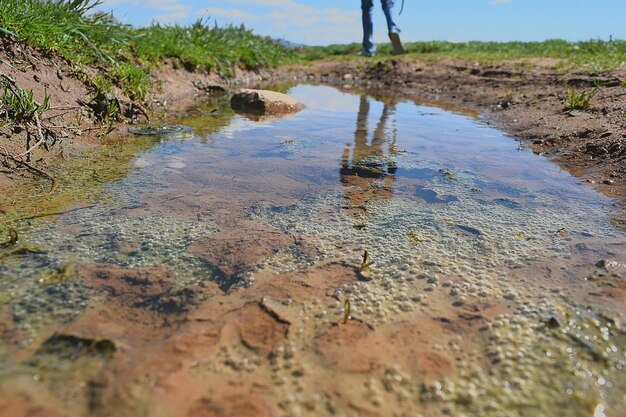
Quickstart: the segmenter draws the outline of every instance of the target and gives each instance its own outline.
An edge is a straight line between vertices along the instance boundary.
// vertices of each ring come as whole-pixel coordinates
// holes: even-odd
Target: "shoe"
[[[372,53],[364,51],[361,51],[357,53],[358,56],[369,57],[373,57],[374,55],[374,53]]]
[[[405,51],[402,45],[399,34],[395,32],[392,32],[388,34],[392,45],[392,54],[396,55],[400,55],[405,53]]]

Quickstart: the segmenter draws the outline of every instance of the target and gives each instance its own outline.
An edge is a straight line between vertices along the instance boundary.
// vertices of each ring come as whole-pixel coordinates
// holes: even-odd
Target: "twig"
[[[374,261],[369,261],[368,263],[368,252],[366,249],[363,254],[363,259],[361,264],[359,268],[360,271],[364,271],[370,266],[374,264]]]
[[[61,129],[76,130],[83,131],[98,130],[102,128],[100,127],[89,127],[83,128],[72,126],[63,126],[53,125],[49,125],[47,126],[51,128]]]
[[[24,153],[14,156],[16,158],[20,158],[29,155],[32,151],[36,149],[45,142],[45,137],[42,130],[40,121],[37,112],[34,113],[34,118],[36,122],[37,132],[39,137],[39,141],[34,145],[25,151]]]
[[[134,103],[132,103],[132,106],[138,109],[146,118],[148,122],[150,122],[150,118],[147,112],[141,105]]]
[[[59,118],[63,116],[72,112],[72,110],[66,110],[68,111],[63,111],[63,112],[48,116],[47,116],[42,119],[46,120],[50,120],[55,118]]]
[[[81,106],[78,105],[74,106],[63,106],[49,107],[48,110],[66,110],[79,109],[83,107]]]
[[[18,234],[16,230],[10,227],[9,232],[9,240],[8,240],[4,242],[0,243],[0,246],[11,246],[18,242]]]
[[[19,221],[30,220],[40,218],[42,217],[55,216],[61,215],[77,211],[91,208],[95,207],[95,203],[91,205],[83,206],[63,211],[50,212],[42,213],[26,217],[20,218]]]

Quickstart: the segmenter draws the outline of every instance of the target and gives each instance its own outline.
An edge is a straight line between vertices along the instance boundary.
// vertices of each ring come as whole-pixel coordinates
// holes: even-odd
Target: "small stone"
[[[304,105],[300,102],[282,93],[266,90],[242,89],[231,98],[231,107],[235,110],[256,115],[283,115],[297,112],[303,109]]]

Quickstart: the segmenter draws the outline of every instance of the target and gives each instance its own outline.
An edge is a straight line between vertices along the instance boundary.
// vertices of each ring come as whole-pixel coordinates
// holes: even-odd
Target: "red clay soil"
[[[103,304],[83,313],[72,322],[45,336],[37,351],[40,355],[62,340],[89,346],[83,371],[79,360],[66,369],[63,387],[45,382],[46,390],[36,381],[25,379],[16,386],[0,386],[0,409],[11,410],[14,417],[47,415],[188,416],[279,416],[274,399],[286,397],[281,383],[267,384],[278,374],[292,375],[296,381],[306,371],[318,384],[302,388],[308,393],[323,392],[346,411],[368,406],[354,402],[370,372],[383,370],[391,362],[396,363],[403,374],[426,381],[434,381],[454,373],[456,360],[449,352],[433,349],[437,344],[444,345],[461,335],[466,353],[477,348],[477,329],[504,310],[504,305],[468,302],[461,312],[442,299],[437,317],[417,312],[404,314],[392,323],[374,328],[356,318],[344,324],[340,319],[327,327],[303,321],[299,310],[308,302],[332,304],[334,289],[357,281],[359,273],[354,267],[340,263],[328,263],[290,274],[257,274],[255,285],[225,294],[212,282],[177,292],[173,287],[174,275],[162,268],[123,269],[109,264],[84,265],[80,272],[85,286],[103,291]],[[50,400],[50,393],[67,394],[66,387],[75,383],[74,378],[88,381],[86,389],[76,392],[73,397]],[[292,363],[291,345],[306,346],[310,337],[313,345],[309,352],[299,351],[305,362]],[[383,416],[384,408],[364,410],[362,415]],[[464,315],[471,310],[472,317]]]

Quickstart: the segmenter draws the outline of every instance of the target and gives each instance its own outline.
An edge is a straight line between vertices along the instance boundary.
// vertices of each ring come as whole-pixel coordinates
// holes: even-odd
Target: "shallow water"
[[[122,268],[164,267],[176,275],[168,295],[216,282],[225,298],[243,288],[254,289],[257,276],[289,274],[336,261],[358,266],[366,249],[373,264],[360,274],[362,281],[334,287],[331,300],[292,300],[301,307],[298,336],[289,336],[298,363],[308,368],[292,385],[275,384],[261,392],[277,415],[605,415],[616,415],[626,407],[626,390],[623,317],[626,234],[608,223],[612,203],[540,156],[518,149],[518,143],[480,120],[401,99],[338,91],[329,87],[301,85],[292,88],[290,94],[307,105],[302,112],[280,120],[255,121],[236,114],[218,133],[202,134],[202,125],[213,113],[172,120],[197,130],[166,138],[135,158],[132,172],[107,186],[107,199],[59,216],[20,234],[22,250],[4,249],[0,261],[0,292],[4,301],[2,388],[17,386],[39,401],[51,392],[64,394],[63,406],[82,416],[99,409],[123,413],[128,403],[88,405],[87,393],[68,395],[107,367],[79,349],[80,359],[63,360],[64,350],[74,351],[73,339],[50,340],[51,335],[100,307],[112,289],[83,284],[84,269],[91,264],[115,265]],[[426,376],[424,366],[402,368],[403,361],[382,352],[369,373],[329,368],[315,336],[342,318],[341,307],[347,298],[354,323],[367,323],[374,332],[407,322],[418,326],[425,317],[445,324],[439,340],[422,335],[428,355],[439,355],[452,363]],[[272,364],[272,381],[293,378],[292,367]],[[204,301],[183,299],[176,307],[186,314]],[[343,385],[325,391],[323,379],[336,374]],[[267,358],[257,352],[248,352],[263,370]],[[208,367],[204,378],[216,378],[221,368]],[[259,234],[256,245],[231,239],[246,235],[253,242]],[[307,240],[316,250],[306,252],[298,242]],[[147,407],[134,415],[161,415]],[[213,364],[225,359],[211,354],[204,361]],[[320,394],[326,405],[304,399]],[[67,391],[51,386],[60,381],[67,385]],[[132,336],[115,343],[133,345]],[[143,393],[131,404],[153,397]],[[419,353],[407,363],[423,361]]]

